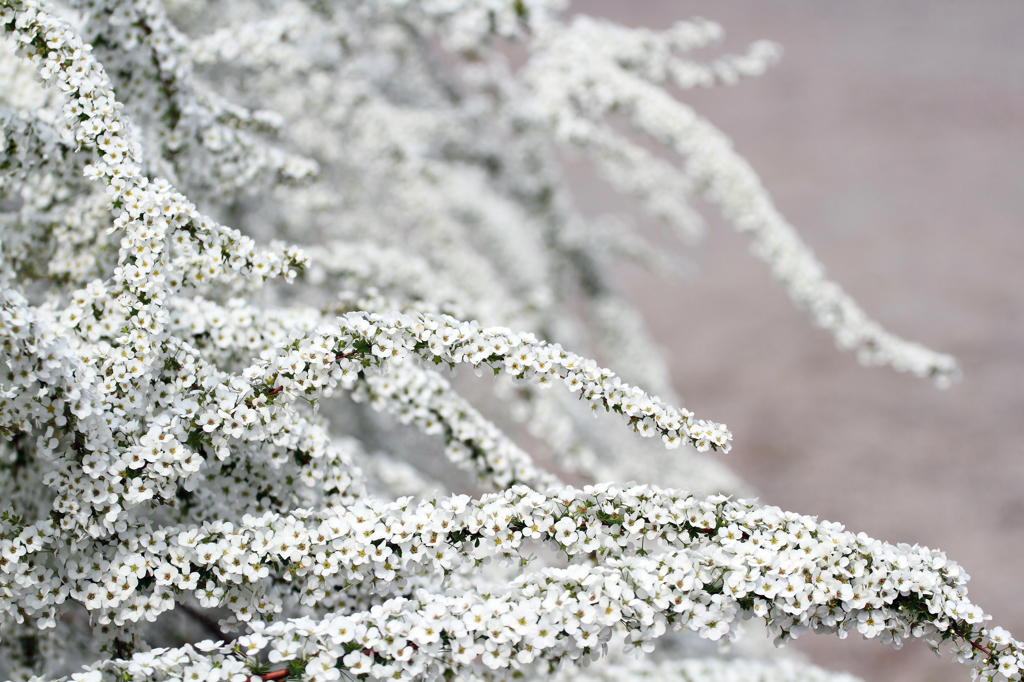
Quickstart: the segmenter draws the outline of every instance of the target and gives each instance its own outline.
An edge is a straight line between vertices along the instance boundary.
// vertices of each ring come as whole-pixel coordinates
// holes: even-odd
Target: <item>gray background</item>
[[[783,61],[765,76],[733,87],[690,93],[683,98],[734,139],[738,151],[749,159],[780,208],[839,282],[890,330],[959,357],[966,379],[948,392],[890,370],[861,368],[851,354],[838,354],[829,335],[810,326],[771,279],[765,266],[748,255],[746,241],[713,218],[706,240],[688,253],[698,271],[687,281],[666,282],[627,266],[620,272],[633,300],[644,312],[671,362],[674,382],[690,409],[731,426],[737,446],[724,459],[760,491],[762,501],[825,518],[888,541],[918,543],[943,549],[972,575],[970,597],[1019,638],[1024,634],[1024,282],[1024,170],[1024,2],[827,2],[816,1],[670,2],[606,0],[573,3],[574,11],[611,17],[626,24],[666,27],[678,19],[701,15],[724,24],[728,39],[707,54],[742,51],[751,40],[766,38],[784,45]],[[808,635],[794,645],[824,666],[852,671],[871,681],[970,680],[968,668],[934,657],[921,642],[898,652],[877,642]],[[630,202],[610,196],[599,182],[574,165],[572,179],[588,212],[636,210]],[[641,220],[644,230],[658,242],[673,243],[654,222]]]

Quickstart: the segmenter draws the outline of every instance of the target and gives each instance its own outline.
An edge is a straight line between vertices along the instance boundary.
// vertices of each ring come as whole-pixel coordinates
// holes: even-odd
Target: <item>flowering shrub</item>
[[[889,365],[945,385],[957,377],[955,360],[885,332],[830,280],[723,135],[665,90],[727,84],[762,73],[779,55],[771,43],[703,64],[690,53],[720,38],[719,26],[699,20],[654,33],[561,14],[558,1],[526,0],[291,2],[76,0],[50,7],[33,0],[0,0],[6,42],[1,58],[0,319],[4,370],[0,375],[0,671],[14,680],[74,673],[74,680],[419,679],[577,679],[588,663],[596,679],[851,680],[757,648],[757,623],[780,643],[809,632],[862,635],[895,645],[922,637],[974,666],[983,679],[1021,679],[1024,648],[967,599],[966,574],[939,551],[880,542],[834,524],[738,499],[747,488],[713,458],[733,445],[728,428],[679,406],[642,319],[618,293],[606,266],[615,254],[666,272],[675,264],[619,221],[583,219],[558,175],[557,145],[584,151],[609,182],[689,238],[702,230],[695,197],[717,204],[802,308],[867,364]],[[494,377],[492,396],[462,397],[473,383],[449,379],[461,364]],[[676,166],[622,132],[620,123],[680,157]],[[533,457],[506,435],[517,420],[535,439]],[[542,337],[604,357],[615,372]],[[526,64],[513,70],[509,50],[523,50]],[[737,640],[731,653],[704,643]]]

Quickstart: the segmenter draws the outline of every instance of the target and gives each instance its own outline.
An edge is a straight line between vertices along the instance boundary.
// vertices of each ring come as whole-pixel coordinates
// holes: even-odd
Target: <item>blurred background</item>
[[[763,502],[830,520],[890,542],[917,543],[944,550],[971,574],[970,597],[1019,638],[1024,619],[1024,2],[866,1],[839,3],[804,0],[732,2],[580,0],[573,11],[661,29],[681,19],[702,15],[725,26],[726,42],[701,56],[742,52],[751,41],[768,38],[784,46],[782,62],[762,77],[728,88],[689,92],[682,97],[734,140],[736,149],[752,163],[778,206],[838,282],[891,331],[959,358],[965,379],[947,392],[888,369],[862,369],[852,354],[836,352],[830,334],[814,329],[771,280],[767,267],[748,254],[746,242],[709,211],[709,233],[695,249],[685,249],[627,200],[614,195],[581,164],[569,164],[579,205],[591,213],[629,211],[652,239],[686,255],[693,274],[672,282],[623,266],[620,278],[666,352],[675,385],[690,409],[731,426],[736,446],[724,459],[759,491]],[[809,634],[793,645],[821,665],[858,674],[869,682],[969,680],[968,668],[936,659],[922,642],[899,650],[854,635],[846,640]]]

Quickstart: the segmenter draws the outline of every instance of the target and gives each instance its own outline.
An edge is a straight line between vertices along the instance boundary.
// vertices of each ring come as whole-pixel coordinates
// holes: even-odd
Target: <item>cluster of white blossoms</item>
[[[733,447],[729,429],[679,406],[663,359],[609,271],[615,256],[670,274],[674,262],[619,219],[584,219],[560,175],[557,144],[584,148],[614,187],[635,196],[688,239],[703,229],[692,198],[708,196],[745,232],[796,301],[864,359],[946,382],[957,375],[954,360],[882,331],[822,270],[725,138],[663,89],[729,84],[765,71],[780,55],[768,42],[706,64],[687,56],[722,36],[713,22],[683,22],[660,34],[559,15],[562,2],[544,0],[268,2],[161,0],[0,0],[0,335],[0,676],[16,679],[132,680],[549,679],[601,679],[850,680],[792,659],[744,651],[744,621],[761,621],[780,643],[808,632],[859,634],[894,645],[924,637],[973,665],[984,679],[1022,679],[1024,648],[967,599],[966,574],[937,550],[886,544],[826,522],[735,499],[744,486],[713,457]],[[606,118],[614,111],[681,158],[679,167],[624,137]],[[711,648],[677,661],[665,658],[700,641],[733,642],[737,658]],[[454,373],[461,364],[495,379],[490,397]],[[504,41],[519,41],[528,59],[518,73],[507,64]],[[642,655],[636,662],[605,658],[610,646]]]
[[[704,499],[647,486],[622,489],[606,484],[543,494],[520,486],[475,500],[463,495],[421,501],[367,502],[332,511],[246,515],[237,526],[227,521],[135,533],[135,542],[122,542],[109,562],[101,557],[81,566],[72,561],[70,595],[96,613],[100,623],[152,619],[175,603],[172,593],[192,592],[203,607],[225,606],[251,632],[230,643],[211,644],[197,662],[191,649],[153,652],[96,666],[111,679],[145,679],[156,671],[165,679],[191,679],[195,665],[216,666],[219,652],[224,673],[259,671],[262,651],[270,664],[297,661],[302,675],[310,680],[336,680],[341,673],[378,679],[430,679],[460,675],[471,678],[528,672],[532,675],[596,658],[616,631],[625,631],[627,649],[653,650],[653,641],[670,629],[686,629],[713,641],[734,635],[741,618],[761,617],[780,642],[813,630],[845,635],[855,632],[899,646],[907,639],[925,637],[953,641],[960,657],[975,658],[972,648],[985,654],[979,669],[1013,678],[1024,663],[1024,648],[999,628],[986,629],[984,613],[966,599],[966,574],[942,553],[917,546],[893,546],[815,519],[717,496]],[[506,586],[467,591],[444,585],[449,575],[471,572],[490,558],[525,566],[530,564],[525,548],[549,544],[569,559],[567,568],[543,568],[513,580]],[[335,606],[332,615],[268,623],[286,601],[281,592],[294,592],[302,604]],[[53,538],[24,530],[4,553],[13,571],[46,546]],[[24,599],[43,599],[35,584]],[[358,584],[362,599],[342,594]],[[265,589],[272,573],[284,580]]]
[[[740,76],[759,75],[778,58],[778,50],[769,44],[756,43],[746,57],[724,59],[706,68],[676,57],[673,50],[686,52],[718,37],[718,32],[704,25],[683,25],[663,35],[579,17],[568,28],[549,32],[524,78],[538,93],[531,102],[558,137],[591,153],[612,183],[653,205],[650,209],[686,231],[694,220],[680,208],[667,209],[665,195],[682,202],[687,187],[698,188],[740,231],[754,236],[752,251],[771,265],[774,276],[785,285],[792,299],[810,311],[815,323],[832,331],[840,348],[856,348],[865,364],[890,365],[947,386],[959,376],[955,359],[893,336],[870,318],[836,283],[826,280],[823,267],[777,210],[749,164],[732,150],[730,139],[660,87],[665,81],[684,89],[717,81],[732,82]],[[682,170],[655,161],[651,154],[618,132],[603,118],[612,111],[626,117],[634,129],[675,152],[686,161]]]

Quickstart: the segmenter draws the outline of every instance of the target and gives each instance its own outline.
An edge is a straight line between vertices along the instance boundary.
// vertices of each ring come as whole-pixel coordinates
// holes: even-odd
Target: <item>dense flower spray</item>
[[[681,407],[641,317],[621,296],[608,269],[616,255],[665,273],[678,266],[619,220],[583,218],[559,176],[558,145],[581,149],[607,179],[689,239],[703,229],[694,199],[709,199],[744,234],[799,306],[868,364],[888,365],[946,385],[958,376],[955,360],[882,330],[823,270],[724,136],[667,91],[727,84],[762,73],[780,54],[769,42],[705,63],[691,53],[721,38],[719,26],[701,19],[655,33],[562,14],[560,3],[547,0],[264,2],[169,0],[0,0],[0,132],[0,673],[12,679],[138,680],[541,679],[592,679],[850,680],[758,646],[766,628],[778,644],[809,632],[862,635],[895,645],[922,637],[972,665],[984,679],[1021,679],[1024,648],[968,600],[964,570],[928,547],[885,544],[834,524],[741,499],[747,488],[714,459],[733,445],[728,427]],[[494,378],[490,396],[453,374],[464,365]],[[680,159],[673,164],[621,130],[621,122]],[[510,49],[527,55],[521,68],[510,66]],[[532,455],[512,438],[532,434]]]

